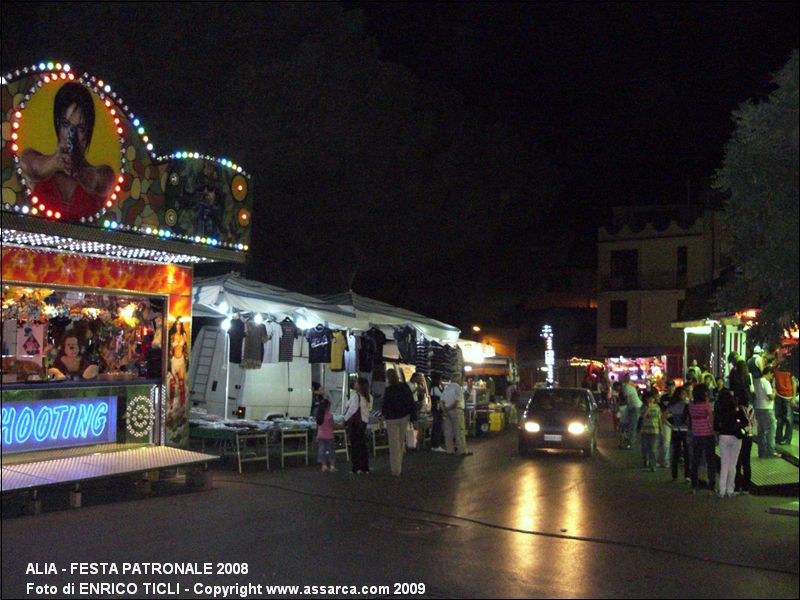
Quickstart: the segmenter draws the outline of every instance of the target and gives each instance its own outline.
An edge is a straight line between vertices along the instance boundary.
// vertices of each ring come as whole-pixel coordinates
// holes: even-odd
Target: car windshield
[[[537,390],[530,402],[530,408],[538,410],[569,410],[574,411],[578,410],[582,411],[587,409],[587,398],[585,392],[574,390],[547,389],[549,390]]]

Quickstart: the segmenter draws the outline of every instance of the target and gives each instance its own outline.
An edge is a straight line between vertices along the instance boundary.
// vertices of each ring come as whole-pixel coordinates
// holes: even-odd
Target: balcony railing
[[[647,290],[666,290],[683,289],[687,287],[687,275],[674,272],[651,272],[634,275],[606,275],[601,277],[600,284],[601,291]]]

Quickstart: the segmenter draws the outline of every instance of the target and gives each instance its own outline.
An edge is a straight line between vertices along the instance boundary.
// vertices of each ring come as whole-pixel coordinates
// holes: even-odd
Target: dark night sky
[[[194,149],[231,157],[254,173],[256,195],[254,248],[247,275],[306,292],[342,291],[351,283],[355,290],[453,322],[496,319],[536,286],[541,259],[593,263],[596,227],[613,205],[686,202],[688,179],[697,194],[719,163],[732,126],[730,112],[745,99],[770,92],[769,80],[798,45],[798,3],[614,4],[566,3],[487,4],[345,3],[341,5],[114,3],[2,3],[2,65],[4,70],[44,59],[66,60],[111,82],[148,126],[159,151]]]
[[[698,186],[719,165],[723,146],[732,130],[730,112],[745,99],[767,92],[770,74],[785,64],[791,49],[798,46],[798,3],[709,3],[673,4],[629,3],[617,5],[593,3],[428,5],[351,3],[367,11],[369,32],[376,36],[384,58],[406,64],[421,76],[443,82],[459,91],[486,119],[505,120],[525,130],[554,156],[566,183],[564,202],[584,206],[597,202],[602,206],[685,200],[687,176]]]

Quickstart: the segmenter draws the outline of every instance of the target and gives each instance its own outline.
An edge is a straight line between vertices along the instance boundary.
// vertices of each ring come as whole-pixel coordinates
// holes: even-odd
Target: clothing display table
[[[308,452],[309,448],[308,444],[309,430],[304,429],[295,431],[285,430],[281,431],[281,468],[284,468],[285,460],[286,457],[293,457],[298,456],[303,457],[307,466],[309,463]],[[287,442],[289,442],[289,447],[287,450]]]
[[[264,431],[245,430],[237,431],[228,429],[197,427],[192,426],[190,430],[190,439],[200,439],[204,451],[206,439],[212,441],[219,448],[220,457],[224,457],[226,450],[230,447],[231,451],[236,455],[239,473],[242,474],[242,463],[262,461],[266,462],[269,470],[269,449],[268,432]],[[247,447],[249,442],[253,443],[255,450],[255,456],[243,455],[242,451]],[[264,455],[258,454],[258,448],[263,441]]]
[[[349,450],[349,444],[348,437],[345,429],[336,429],[334,432],[334,442],[335,454],[345,454],[345,458],[348,463],[350,459]]]
[[[389,448],[388,435],[385,425],[375,423],[368,426],[371,431],[371,435],[373,451],[373,457],[377,456],[377,451],[387,449]]]

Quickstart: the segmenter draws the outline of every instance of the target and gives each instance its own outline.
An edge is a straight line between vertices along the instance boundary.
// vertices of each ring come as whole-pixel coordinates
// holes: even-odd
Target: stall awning
[[[352,311],[359,320],[366,321],[372,326],[395,326],[408,325],[417,329],[426,337],[447,342],[455,342],[459,338],[460,329],[456,327],[402,308],[401,308],[351,292],[341,294],[320,296],[322,301],[335,305],[343,311]]]
[[[300,317],[311,323],[324,322],[329,326],[341,328],[366,329],[370,326],[367,321],[357,317],[354,313],[316,298],[260,282],[246,279],[237,273],[231,273],[226,275],[207,278],[196,278],[193,287],[193,315],[197,317],[223,317],[227,315],[220,310],[220,304],[224,301],[228,304],[229,310],[248,313],[258,313],[271,316],[279,321],[288,316],[296,320]]]

